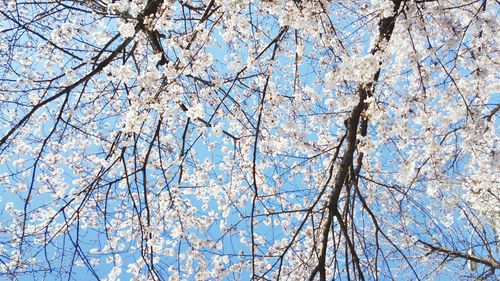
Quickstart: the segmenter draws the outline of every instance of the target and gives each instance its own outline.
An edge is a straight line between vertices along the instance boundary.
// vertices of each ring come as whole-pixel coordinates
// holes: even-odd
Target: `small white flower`
[[[19,159],[13,162],[13,166],[16,168],[21,168],[23,165],[25,161],[24,159]]]
[[[133,71],[131,67],[127,65],[123,65],[119,67],[118,71],[118,75],[117,75],[120,79],[125,81],[131,78],[133,74]]]
[[[223,132],[222,125],[223,124],[219,123],[215,125],[212,128],[215,135],[219,137],[221,136]]]
[[[204,115],[204,111],[203,106],[202,104],[198,104],[192,107],[186,112],[187,116],[193,119],[202,118]]]
[[[13,209],[13,203],[11,202],[7,202],[5,206],[5,211],[9,212],[10,211]]]
[[[119,26],[119,31],[122,36],[127,37],[133,37],[135,34],[135,24],[131,22],[125,23],[121,22]]]

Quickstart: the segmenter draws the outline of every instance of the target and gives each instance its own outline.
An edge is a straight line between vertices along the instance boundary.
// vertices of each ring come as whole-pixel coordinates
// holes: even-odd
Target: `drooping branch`
[[[61,91],[46,99],[33,106],[30,111],[13,126],[0,141],[0,147],[4,145],[11,136],[19,129],[26,124],[35,113],[44,106],[52,102],[69,93],[79,86],[93,77],[99,73],[115,59],[126,47],[132,40],[132,38],[126,38],[109,56],[102,61],[91,71],[80,79],[70,85],[66,87]]]

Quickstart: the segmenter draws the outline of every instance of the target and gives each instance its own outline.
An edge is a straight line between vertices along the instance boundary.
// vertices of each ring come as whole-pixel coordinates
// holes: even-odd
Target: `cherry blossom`
[[[5,2],[1,10],[0,52],[0,276],[7,279],[188,280],[316,280],[339,279],[369,280],[498,279],[500,238],[499,106],[498,57],[498,3],[491,1],[440,0],[300,1],[283,0],[243,1],[106,0],[100,1]]]

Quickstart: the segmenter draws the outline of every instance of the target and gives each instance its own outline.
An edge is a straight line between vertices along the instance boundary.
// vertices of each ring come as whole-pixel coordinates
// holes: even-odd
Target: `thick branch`
[[[328,217],[322,232],[323,248],[318,263],[318,270],[320,274],[320,280],[326,280],[326,251],[329,232],[333,221],[334,214],[338,214],[338,203],[343,186],[348,175],[349,169],[352,165],[354,152],[357,145],[357,134],[362,112],[365,108],[365,100],[370,95],[374,84],[378,81],[380,73],[380,67],[373,77],[373,82],[368,82],[358,86],[356,92],[358,96],[359,100],[355,107],[352,110],[346,125],[347,134],[346,139],[346,148],[338,171],[335,180],[332,192],[329,197],[328,202]],[[395,26],[395,22],[402,0],[393,0],[394,6],[392,17],[382,18],[379,23],[379,33],[377,43],[372,50],[371,55],[383,50],[384,43],[387,43],[390,39]],[[364,279],[356,253],[352,253],[360,279]],[[347,235],[347,229],[342,229],[343,233]],[[346,226],[341,224],[341,228]]]
[[[421,240],[416,241],[418,242],[430,249],[431,253],[434,252],[438,252],[447,255],[455,257],[461,258],[474,262],[480,263],[487,266],[491,267],[495,269],[500,269],[500,263],[494,259],[493,258],[487,259],[486,259],[472,255],[462,253],[462,252],[457,251],[444,248],[439,246],[435,246]]]

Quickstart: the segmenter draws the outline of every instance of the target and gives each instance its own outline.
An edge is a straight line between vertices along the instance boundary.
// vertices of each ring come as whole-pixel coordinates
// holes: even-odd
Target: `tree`
[[[83,0],[17,1],[2,2],[0,54],[0,177],[2,204],[0,231],[0,273],[3,278],[94,279],[179,280],[330,280],[337,279],[358,280],[499,279],[500,187],[497,114],[500,109],[498,91],[498,1],[441,0],[305,1],[264,0],[260,1]]]

